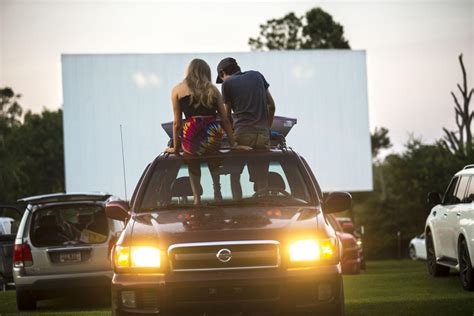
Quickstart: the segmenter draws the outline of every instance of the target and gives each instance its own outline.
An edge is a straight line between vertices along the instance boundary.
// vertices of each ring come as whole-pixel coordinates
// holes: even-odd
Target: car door
[[[445,194],[441,205],[437,205],[433,210],[431,214],[432,217],[431,222],[433,233],[432,235],[437,257],[441,257],[446,256],[446,252],[449,246],[447,241],[448,239],[449,231],[447,223],[448,211],[456,205],[455,194],[459,178],[458,177],[454,177],[449,184]]]
[[[447,228],[446,241],[445,256],[450,258],[457,259],[457,242],[459,234],[459,224],[462,211],[465,207],[465,196],[469,181],[471,177],[464,175],[459,177],[458,184],[456,190],[454,194],[453,204],[447,208],[446,215],[444,215],[446,218],[446,224]]]
[[[474,182],[474,176],[469,176],[470,180],[462,203],[459,208],[456,215],[458,222],[458,236],[461,232],[464,233],[467,241],[468,241],[469,251],[471,258],[471,262],[474,262],[474,244],[472,240],[474,239]]]

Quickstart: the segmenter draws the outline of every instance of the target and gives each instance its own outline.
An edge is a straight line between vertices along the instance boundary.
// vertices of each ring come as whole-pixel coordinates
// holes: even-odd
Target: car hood
[[[182,243],[246,240],[276,240],[281,242],[290,238],[317,237],[325,232],[318,230],[322,216],[319,208],[307,207],[224,207],[204,209],[202,208],[194,209],[164,211],[135,215],[131,237],[128,241],[133,244],[152,244],[158,246],[162,249],[167,249],[171,244]]]

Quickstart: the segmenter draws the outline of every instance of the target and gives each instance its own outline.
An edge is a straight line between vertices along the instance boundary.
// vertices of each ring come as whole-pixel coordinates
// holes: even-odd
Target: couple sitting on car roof
[[[211,80],[211,71],[209,66],[203,59],[193,59],[187,69],[185,79],[173,88],[171,95],[174,115],[173,126],[173,147],[165,150],[170,153],[180,154],[180,148],[187,155],[198,155],[211,154],[217,152],[221,145],[225,130],[230,148],[245,150],[270,148],[270,128],[272,124],[276,106],[268,89],[269,85],[262,74],[257,71],[242,71],[234,58],[228,57],[220,61],[217,67],[218,77],[215,83],[222,83],[222,96]],[[189,175],[194,197],[194,204],[200,204],[199,190],[201,173],[200,166],[189,163]],[[209,167],[213,182],[215,200],[221,200],[219,166],[219,162],[208,162]],[[231,182],[234,199],[240,199],[242,195],[240,187],[240,174],[231,176]],[[183,112],[185,117],[184,125],[182,119]],[[251,172],[249,165],[249,173],[258,174],[258,172]],[[220,123],[216,120],[220,117]]]

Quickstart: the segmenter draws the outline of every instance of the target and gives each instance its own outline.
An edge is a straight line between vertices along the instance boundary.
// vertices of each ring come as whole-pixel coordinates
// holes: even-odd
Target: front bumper
[[[340,310],[344,305],[341,271],[339,264],[334,266],[320,266],[316,268],[286,270],[276,269],[253,271],[248,270],[219,272],[217,271],[172,273],[168,275],[160,274],[147,275],[143,274],[115,274],[112,280],[112,304],[113,312],[120,315],[149,314],[166,314],[171,311],[191,311],[195,312],[204,311],[257,311],[268,312],[309,311],[333,309]],[[133,297],[133,304],[130,304],[130,297]]]

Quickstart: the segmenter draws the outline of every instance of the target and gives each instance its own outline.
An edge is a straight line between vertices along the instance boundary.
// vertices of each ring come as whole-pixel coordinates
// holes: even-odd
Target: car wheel
[[[437,264],[436,260],[436,256],[431,232],[428,232],[426,238],[426,242],[427,260],[428,270],[429,274],[435,277],[447,276],[450,272],[450,268],[449,267]]]
[[[413,245],[412,244],[409,248],[409,255],[410,259],[414,260],[415,262],[417,259],[416,251],[415,249]]]
[[[474,273],[466,241],[463,239],[460,244],[459,249],[459,261],[460,277],[461,283],[464,289],[468,291],[474,291]]]
[[[36,300],[30,293],[30,292],[18,290],[16,292],[17,309],[20,311],[27,310],[32,310],[36,309],[36,305],[37,301]]]

